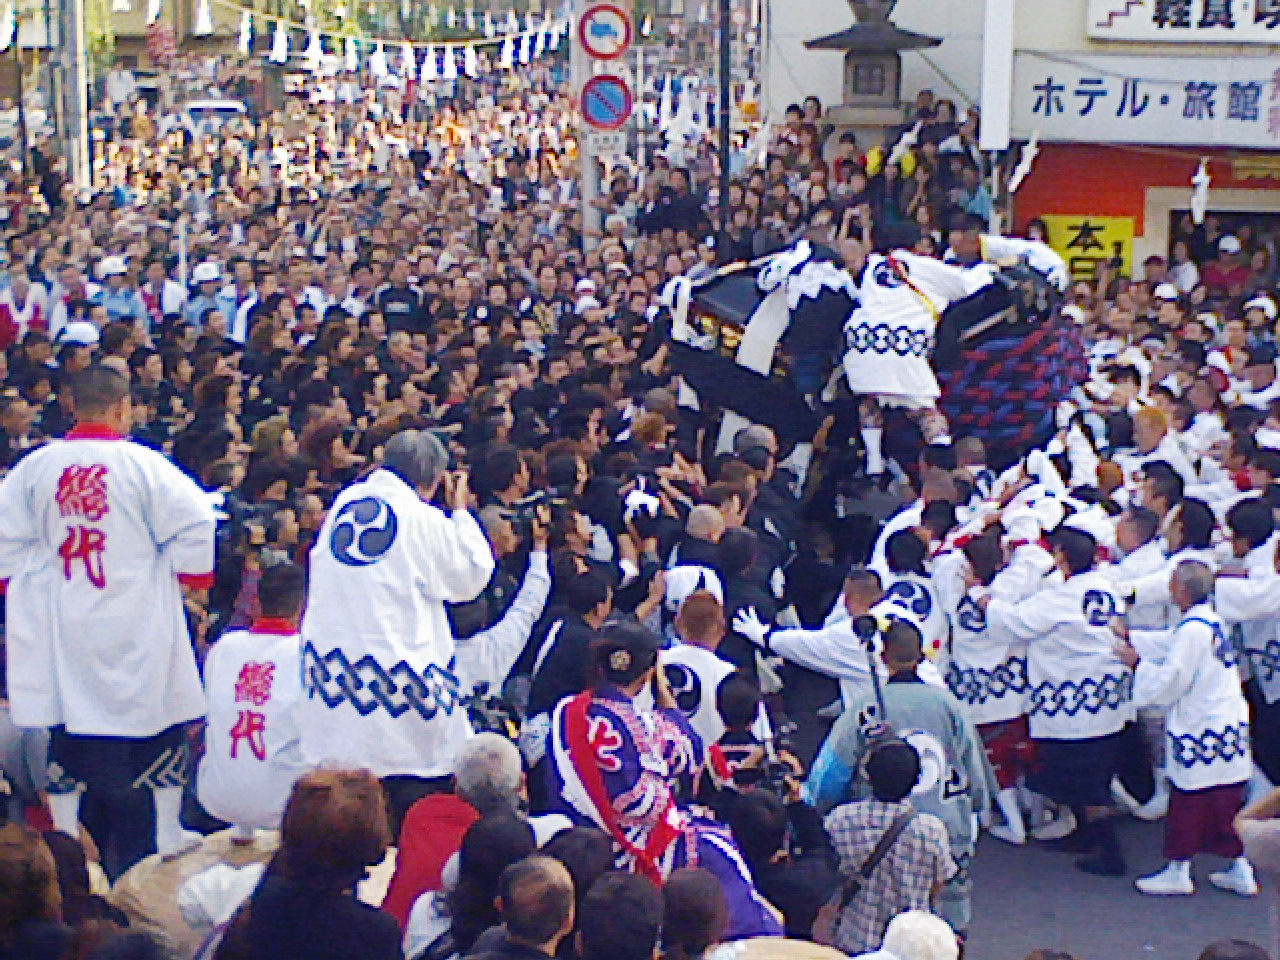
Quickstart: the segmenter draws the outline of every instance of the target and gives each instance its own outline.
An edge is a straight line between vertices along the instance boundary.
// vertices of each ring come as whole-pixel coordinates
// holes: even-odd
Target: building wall
[[[1031,173],[1015,197],[1015,223],[1020,230],[1032,217],[1094,218],[1094,223],[1117,220],[1132,226],[1132,262],[1139,265],[1147,255],[1168,253],[1170,212],[1190,208],[1191,180],[1202,158],[1208,159],[1211,178],[1208,207],[1211,212],[1280,212],[1280,156],[1271,151],[1243,149],[1240,144],[1218,141],[1206,146],[1131,145],[1117,142],[1043,142]],[[1054,0],[1050,2],[1020,2],[1015,5],[1014,50],[1085,56],[1112,55],[1155,57],[1195,57],[1218,60],[1229,58],[1256,63],[1256,67],[1244,66],[1242,71],[1270,77],[1278,47],[1261,44],[1225,44],[1099,41],[1087,37],[1088,0]],[[1251,11],[1237,1],[1237,17],[1250,17]]]
[[[1031,174],[1018,191],[1016,225],[1020,231],[1034,217],[1072,216],[1102,218],[1122,218],[1132,221],[1134,237],[1133,262],[1140,264],[1147,255],[1168,253],[1170,211],[1190,209],[1191,181],[1200,159],[1183,148],[1140,147],[1094,144],[1049,144],[1042,147]],[[1280,165],[1275,157],[1216,148],[1207,152],[1212,180],[1209,196],[1209,210],[1236,212],[1280,212]],[[1265,164],[1255,162],[1265,156]]]

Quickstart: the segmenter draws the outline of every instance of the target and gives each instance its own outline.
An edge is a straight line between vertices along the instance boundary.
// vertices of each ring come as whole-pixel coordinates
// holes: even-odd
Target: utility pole
[[[596,205],[599,194],[599,160],[589,148],[589,136],[586,123],[582,120],[579,130],[579,152],[581,168],[581,183],[584,243],[584,249],[592,249],[601,227],[600,211]],[[570,57],[571,87],[575,97],[579,96],[583,87],[591,77],[591,59],[578,37],[578,27],[582,13],[587,7],[585,0],[579,0],[574,6],[574,14],[570,27]]]
[[[45,67],[47,74],[46,110],[48,122],[56,132],[60,130],[60,120],[61,112],[59,100],[59,75],[58,58],[55,54],[52,23],[53,14],[51,0],[43,0],[43,10],[45,33]]]
[[[63,115],[64,147],[69,166],[70,179],[76,190],[83,191],[92,189],[92,172],[90,154],[88,105],[89,83],[89,72],[84,0],[62,0],[63,76],[62,88],[65,95]]]
[[[10,42],[15,66],[17,87],[17,104],[21,150],[21,170],[24,180],[27,176],[30,169],[30,144],[27,121],[25,99],[25,81],[20,42],[20,24],[16,12],[12,36]]]
[[[720,177],[719,182],[719,236],[717,245],[720,262],[726,262],[729,248],[729,189],[731,181],[731,147],[730,143],[731,101],[731,0],[719,0],[719,108],[718,112]]]

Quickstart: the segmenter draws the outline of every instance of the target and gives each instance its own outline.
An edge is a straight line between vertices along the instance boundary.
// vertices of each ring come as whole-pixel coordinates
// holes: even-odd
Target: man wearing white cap
[[[1182,310],[1180,302],[1181,294],[1175,285],[1167,281],[1156,285],[1152,293],[1154,304],[1157,310],[1156,317],[1157,323],[1167,329],[1180,327],[1182,318]]]
[[[576,300],[574,310],[576,314],[581,315],[590,309],[600,308],[601,304],[596,295],[597,289],[594,281],[588,278],[583,278],[578,281],[575,287]]]
[[[208,312],[219,308],[217,297],[221,280],[221,273],[219,265],[211,260],[197,265],[192,272],[192,281],[195,286],[195,294],[189,299],[184,312],[184,320],[198,327],[203,326],[203,319]]]
[[[1243,306],[1247,323],[1251,332],[1268,330],[1274,323],[1277,317],[1277,305],[1271,296],[1263,294],[1250,299]]]
[[[1202,274],[1202,281],[1211,296],[1237,296],[1241,294],[1248,279],[1249,271],[1248,267],[1241,257],[1242,247],[1240,240],[1235,235],[1226,234],[1219,239],[1217,247],[1219,257],[1205,265]]]
[[[128,267],[124,257],[108,256],[103,259],[99,267],[99,272],[105,286],[93,299],[95,303],[105,307],[112,321],[130,322],[143,329],[148,326],[149,316],[146,305],[137,289],[128,284]]]

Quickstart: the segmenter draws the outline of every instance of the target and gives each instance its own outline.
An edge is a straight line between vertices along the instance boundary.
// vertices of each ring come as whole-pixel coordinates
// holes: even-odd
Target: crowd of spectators
[[[853,219],[869,234],[886,225],[915,224],[917,253],[943,255],[951,228],[990,220],[994,203],[976,140],[978,113],[921,93],[901,129],[871,148],[826,129],[816,100],[790,109],[769,139],[766,162],[734,178],[728,224],[717,224],[712,153],[700,142],[682,167],[661,150],[643,171],[620,163],[606,171],[598,230],[583,221],[571,100],[540,65],[502,79],[460,84],[457,95],[289,104],[198,132],[163,122],[123,82],[103,160],[104,188],[82,197],[63,184],[61,160],[38,154],[31,180],[9,185],[0,297],[0,469],[8,469],[75,423],[69,382],[93,363],[129,378],[136,441],[164,452],[219,503],[216,584],[185,599],[200,661],[225,633],[282,612],[262,584],[282,565],[305,568],[333,497],[382,461],[389,439],[406,430],[434,430],[455,470],[469,471],[475,507],[499,563],[480,598],[448,610],[459,640],[489,631],[508,614],[540,551],[550,555],[551,593],[507,685],[472,692],[472,720],[502,734],[588,686],[588,647],[614,613],[634,614],[666,635],[708,647],[737,671],[715,705],[723,745],[758,747],[749,731],[762,695],[779,729],[814,706],[794,699],[814,679],[761,660],[736,617],[750,607],[771,624],[785,608],[814,627],[839,598],[851,560],[863,561],[876,529],[833,525],[801,495],[774,433],[754,426],[713,455],[708,418],[678,403],[657,296],[671,277],[782,249],[804,231]],[[457,956],[634,960],[786,955],[795,945],[721,947],[730,921],[724,890],[707,870],[679,869],[662,886],[614,868],[610,837],[594,828],[539,822],[541,783],[509,742],[489,732],[473,739],[447,789],[389,811],[379,782],[365,771],[319,770],[298,779],[248,900],[208,922],[203,956],[220,958]],[[1092,398],[1106,422],[1103,455],[1148,447],[1145,424],[1160,413],[1160,435],[1189,437],[1188,464],[1222,460],[1221,497],[1256,489],[1275,507],[1280,458],[1265,441],[1279,437],[1274,252],[1251,230],[1228,235],[1212,217],[1180,232],[1169,261],[1148,260],[1143,277],[1119,277],[1108,264],[1069,291],[1064,312],[1080,323],[1093,351]],[[47,783],[39,732],[2,729],[14,817],[0,832],[0,958],[161,957],[170,948],[91,889],[105,889],[90,839],[34,831]],[[778,786],[709,799],[731,828],[757,890],[781,912],[789,939],[808,939],[839,874],[851,875],[874,848],[848,804],[824,823],[803,798],[799,760]],[[954,960],[957,935],[928,911],[954,868],[940,822],[916,824],[858,944],[895,960]],[[903,804],[921,774],[910,750],[869,769],[876,805]],[[250,80],[217,61],[190,74],[193,86],[248,93]],[[394,845],[400,857],[383,897],[356,888]],[[903,495],[925,492],[927,458],[900,463]],[[1211,946],[1202,960],[1255,960],[1245,944]],[[212,833],[222,826],[191,799],[187,825]],[[724,585],[712,604],[705,581],[680,568],[717,570]],[[1097,499],[1107,502],[1127,481],[1100,470]],[[946,466],[979,484],[981,446],[970,463]],[[127,882],[132,860],[107,864],[112,881]],[[559,624],[555,650],[539,657],[551,623]],[[917,449],[926,435],[905,420]],[[637,513],[637,491],[656,504]]]

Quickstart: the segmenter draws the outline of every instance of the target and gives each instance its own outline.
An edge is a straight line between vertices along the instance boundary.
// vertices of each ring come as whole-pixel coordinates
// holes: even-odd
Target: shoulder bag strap
[[[916,815],[914,810],[907,810],[897,815],[880,839],[855,876],[846,881],[842,898],[842,906],[846,905],[856,896],[864,882],[869,879],[888,853],[901,834]]]

